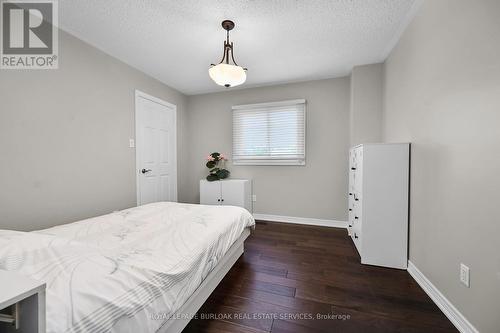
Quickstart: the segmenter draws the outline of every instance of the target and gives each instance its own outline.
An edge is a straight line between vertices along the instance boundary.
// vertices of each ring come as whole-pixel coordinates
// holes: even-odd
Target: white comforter
[[[129,209],[98,217],[35,232],[21,232],[0,230],[0,269],[13,270],[47,283],[47,332],[154,332],[176,311],[180,308],[245,229],[254,225],[254,221],[250,213],[242,208],[232,207],[193,205],[162,202]],[[133,316],[135,320],[127,320]]]

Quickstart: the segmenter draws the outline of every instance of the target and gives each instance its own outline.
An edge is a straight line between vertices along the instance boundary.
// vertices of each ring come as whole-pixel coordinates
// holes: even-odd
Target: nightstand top
[[[35,280],[13,271],[0,270],[0,309],[3,309],[24,299],[37,293],[44,291],[46,285],[44,282]]]

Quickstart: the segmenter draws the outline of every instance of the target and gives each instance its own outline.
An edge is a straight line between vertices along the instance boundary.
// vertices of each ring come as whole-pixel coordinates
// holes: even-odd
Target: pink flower
[[[213,161],[214,159],[215,158],[211,155],[208,155],[206,159],[208,160],[206,161]]]
[[[220,154],[219,157],[220,160],[226,160],[226,157],[222,154]]]

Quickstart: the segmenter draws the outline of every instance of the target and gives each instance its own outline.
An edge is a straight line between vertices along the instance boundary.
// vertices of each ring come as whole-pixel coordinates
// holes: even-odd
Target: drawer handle
[[[347,210],[352,211],[352,209],[350,208]]]
[[[349,225],[349,227],[352,227],[352,225]]]
[[[351,167],[351,170],[356,170],[356,168],[355,167]]]
[[[357,240],[358,238],[358,237],[355,232],[354,236]]]
[[[224,199],[221,199],[222,202],[224,202]]]
[[[353,218],[358,219],[358,217],[356,216]]]
[[[359,201],[359,199],[357,198],[355,198],[355,201]]]
[[[352,194],[354,193],[349,193],[350,196],[354,195]]]

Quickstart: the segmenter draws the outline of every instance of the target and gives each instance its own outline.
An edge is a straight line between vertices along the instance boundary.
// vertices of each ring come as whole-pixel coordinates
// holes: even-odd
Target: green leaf
[[[218,178],[223,179],[227,178],[229,176],[230,172],[228,170],[224,169],[219,169],[221,170],[218,170],[216,174],[217,174]]]
[[[214,161],[209,161],[206,163],[206,167],[210,169],[214,168],[216,166],[216,162]]]
[[[219,177],[215,174],[211,174],[206,177],[207,181],[212,182],[210,181],[215,181],[219,180]]]

